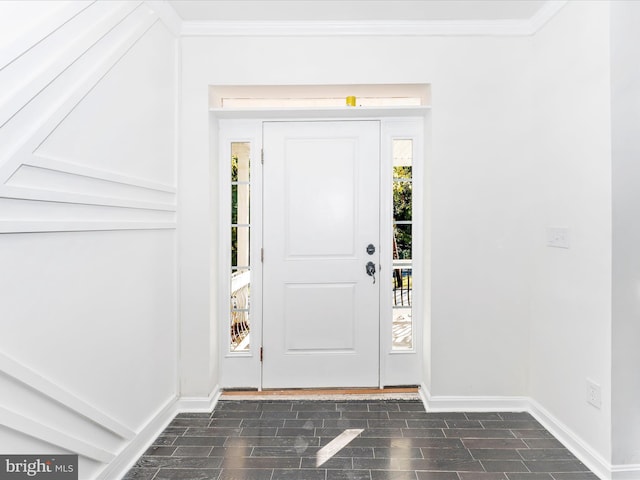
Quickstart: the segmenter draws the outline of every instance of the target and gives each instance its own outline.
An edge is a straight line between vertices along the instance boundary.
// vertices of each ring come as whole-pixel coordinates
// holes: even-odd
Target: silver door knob
[[[366,273],[373,278],[373,282],[375,285],[375,277],[376,269],[375,264],[371,261],[369,261],[366,265]]]

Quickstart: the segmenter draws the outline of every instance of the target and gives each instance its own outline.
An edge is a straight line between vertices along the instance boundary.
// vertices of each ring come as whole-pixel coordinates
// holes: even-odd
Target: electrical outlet
[[[587,397],[587,402],[596,408],[600,409],[602,404],[601,393],[601,387],[591,380],[587,379],[586,381],[587,385],[587,391],[586,389]]]
[[[570,248],[569,237],[569,229],[565,227],[547,227],[547,246],[550,247],[563,248],[567,249]]]

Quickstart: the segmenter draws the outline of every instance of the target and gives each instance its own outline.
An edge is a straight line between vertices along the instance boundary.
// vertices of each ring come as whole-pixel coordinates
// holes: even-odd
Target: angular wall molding
[[[167,28],[177,37],[180,35],[183,21],[171,5],[165,0],[145,0],[145,3],[156,13]]]
[[[94,423],[100,427],[113,433],[124,439],[130,439],[135,436],[135,432],[124,425],[70,392],[65,390],[28,367],[3,353],[0,353],[0,371],[44,396],[56,402],[75,413],[80,415]]]
[[[8,428],[51,444],[69,451],[103,463],[108,463],[115,458],[115,454],[106,451],[89,443],[71,436],[64,432],[47,426],[38,421],[34,420],[5,408],[0,406],[0,425],[4,425]]]
[[[87,221],[7,221],[0,220],[0,234],[21,233],[45,233],[70,232],[111,231],[128,230],[173,230],[177,227],[175,222],[127,222],[121,221],[117,222],[99,221],[92,222]]]
[[[19,83],[18,90],[6,93],[4,101],[0,102],[0,125],[5,125],[27,105],[37,101],[38,115],[18,135],[10,137],[0,161],[0,198],[25,201],[30,205],[28,218],[23,219],[10,216],[0,219],[0,233],[172,229],[176,227],[176,187],[155,181],[80,164],[40,153],[38,149],[75,108],[159,20],[155,12],[142,0],[132,2],[67,2],[52,17],[58,24],[48,22],[47,37],[64,29],[63,49],[54,58],[43,63],[37,72],[25,71],[27,81]],[[65,81],[61,95],[39,99],[40,92],[50,89],[53,82],[81,59],[85,66]],[[49,38],[24,38],[12,43],[14,56],[34,55],[30,48],[53,40]],[[76,210],[70,209],[73,205],[97,207],[89,221],[87,212],[75,219]],[[57,215],[52,216],[50,210],[42,210],[42,214],[33,213],[34,207],[45,202],[56,205]]]
[[[0,126],[4,125],[17,112],[71,65],[140,5],[140,3],[131,2],[119,5],[114,9],[107,9],[98,21],[85,26],[72,37],[67,40],[62,48],[58,47],[56,54],[40,64],[36,72],[30,71],[28,76],[22,79],[13,91],[5,91],[5,100],[0,103]],[[84,9],[89,14],[95,9]],[[106,5],[99,2],[98,6]]]
[[[41,116],[42,120],[35,123],[29,131],[24,132],[22,137],[14,141],[13,145],[8,146],[6,156],[0,159],[0,182],[5,183],[13,174],[22,163],[28,163],[31,156],[49,135],[115,65],[158,20],[150,10],[149,13],[134,21],[106,50],[105,54],[98,59],[87,71],[68,88],[66,94],[60,96],[55,103],[46,107]]]
[[[40,19],[40,22],[35,25],[13,41],[5,44],[0,47],[0,68],[3,68],[9,64],[25,52],[41,41],[84,10],[96,1],[76,0],[61,3],[59,8]]]
[[[178,397],[171,399],[152,416],[146,423],[144,428],[139,431],[134,439],[126,445],[124,449],[118,453],[117,457],[111,461],[97,477],[97,480],[110,480],[121,479],[145,451],[150,447],[153,442],[181,410]]]
[[[6,198],[47,201],[49,202],[68,203],[87,205],[117,207],[150,210],[175,211],[175,204],[170,204],[132,200],[113,197],[104,197],[97,195],[82,194],[63,191],[48,190],[43,188],[37,188],[22,186],[13,186],[10,184],[3,186],[0,190],[0,196]]]
[[[151,446],[153,442],[175,417],[178,413],[203,412],[212,412],[216,406],[222,392],[220,387],[216,385],[211,393],[205,397],[183,397],[172,400],[152,418],[138,435],[135,440],[128,445],[126,449],[119,453],[117,457],[99,476],[98,480],[117,479],[122,478],[135,464],[145,451]]]
[[[42,5],[42,12],[21,4],[7,11],[24,22],[10,41],[0,47],[0,83],[7,87],[0,94],[0,239],[11,261],[5,279],[11,278],[12,301],[2,308],[17,339],[35,327],[50,333],[37,338],[47,348],[49,338],[74,342],[60,356],[61,363],[94,361],[92,365],[79,365],[77,371],[57,370],[59,378],[51,378],[31,360],[38,348],[13,352],[8,335],[0,348],[0,388],[8,394],[0,409],[3,445],[8,450],[62,451],[80,455],[80,478],[118,478],[114,472],[128,451],[140,455],[140,449],[155,438],[158,429],[175,415],[177,382],[174,378],[178,360],[174,336],[177,330],[175,269],[177,190],[175,185],[176,151],[177,39],[171,26],[171,16],[161,2],[138,0],[63,0]],[[130,360],[125,372],[110,358],[108,352],[118,350]],[[91,321],[108,321],[109,334],[96,339]],[[82,327],[71,332],[48,331],[54,325],[71,322]],[[91,341],[103,348],[92,357],[83,350]],[[125,402],[137,385],[140,389],[133,405]],[[147,339],[144,334],[149,325],[158,325],[158,331]],[[145,352],[145,359],[135,360],[139,348]],[[136,338],[134,347],[121,339]],[[90,232],[70,236],[65,232]]]
[[[175,194],[177,190],[174,186],[166,185],[148,180],[101,169],[86,166],[75,163],[49,157],[36,153],[32,158],[24,163],[26,165],[54,170],[59,172],[112,182],[130,186],[139,187],[145,189]]]

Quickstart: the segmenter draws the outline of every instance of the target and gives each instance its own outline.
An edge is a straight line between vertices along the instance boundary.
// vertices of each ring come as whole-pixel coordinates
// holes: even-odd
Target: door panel
[[[355,316],[356,284],[286,284],[285,289],[284,308],[285,336],[285,353],[299,353],[306,352],[311,354],[324,351],[343,352],[353,352],[355,348]]]
[[[357,185],[355,159],[356,139],[291,139],[287,141],[285,163],[285,206],[287,213],[285,220],[287,257],[355,256],[355,216],[356,192],[353,187]]]
[[[264,217],[263,382],[265,388],[379,386],[379,282],[365,272],[368,260],[379,266],[379,121],[347,121],[342,122],[265,122],[264,127]],[[366,251],[369,244],[376,245],[376,252],[370,256]]]

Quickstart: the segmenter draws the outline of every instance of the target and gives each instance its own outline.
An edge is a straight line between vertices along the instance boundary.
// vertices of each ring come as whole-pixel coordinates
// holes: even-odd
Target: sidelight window
[[[413,284],[413,180],[412,168],[413,158],[413,139],[393,139],[393,208],[392,273],[392,350],[411,350],[414,346],[414,328],[412,316]]]
[[[250,144],[245,142],[231,143],[231,275],[230,282],[231,286],[230,311],[230,352],[237,352],[248,351],[250,347],[251,320],[250,309],[250,291],[251,279],[250,256],[250,233],[251,229],[250,218]]]

